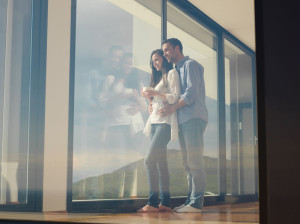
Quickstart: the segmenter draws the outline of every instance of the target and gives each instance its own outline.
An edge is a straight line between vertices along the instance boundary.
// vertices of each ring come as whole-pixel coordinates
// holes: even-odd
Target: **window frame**
[[[224,47],[224,40],[225,38],[238,47],[251,57],[252,63],[253,113],[253,120],[254,136],[257,136],[256,113],[256,77],[255,52],[218,24],[193,5],[187,0],[161,0],[161,36],[162,42],[167,36],[167,3],[170,3],[216,35],[217,68],[218,76],[218,132],[219,154],[219,190],[220,194],[217,196],[205,196],[205,205],[212,205],[220,203],[232,203],[248,201],[258,201],[258,193],[249,195],[239,195],[237,196],[227,195],[226,182],[226,130],[225,107],[225,70]],[[70,79],[69,128],[68,166],[67,207],[67,212],[131,212],[147,203],[147,199],[134,199],[112,200],[98,200],[72,201],[72,180],[73,174],[72,170],[73,156],[73,129],[74,107],[74,91],[75,69],[75,50],[76,16],[76,0],[72,0],[71,26]],[[181,204],[185,201],[185,197],[176,197],[172,199],[172,206],[176,206]],[[258,170],[257,169],[256,180],[256,192],[258,192]]]
[[[32,0],[31,49],[31,57],[30,70],[31,74],[30,85],[30,102],[29,109],[30,113],[29,128],[29,137],[28,174],[28,186],[26,190],[28,191],[27,203],[23,204],[0,204],[0,211],[36,212],[42,212],[43,182],[43,160],[40,159],[44,157],[44,138],[45,104],[46,65],[47,41],[47,28],[48,6],[48,0]]]

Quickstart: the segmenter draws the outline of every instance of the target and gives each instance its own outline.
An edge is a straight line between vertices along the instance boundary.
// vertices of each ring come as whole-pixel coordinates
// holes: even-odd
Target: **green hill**
[[[103,199],[139,198],[148,198],[148,182],[143,158],[126,166],[112,172],[113,173],[108,173],[97,176],[87,178],[74,183],[72,192],[73,196],[73,200]],[[179,150],[168,150],[168,164],[170,176],[170,188],[171,196],[185,196],[187,192],[187,185],[186,174],[181,164],[181,154]],[[210,194],[218,194],[218,161],[216,158],[204,157],[207,178],[206,191]]]

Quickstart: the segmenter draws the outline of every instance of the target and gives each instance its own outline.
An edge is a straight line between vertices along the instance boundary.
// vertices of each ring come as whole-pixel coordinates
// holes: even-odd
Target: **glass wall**
[[[148,104],[140,95],[141,87],[150,85],[150,55],[153,50],[161,47],[161,13],[162,2],[158,0],[149,1],[143,0],[77,0],[76,6],[75,83],[73,140],[73,166],[72,201],[119,199],[148,198],[148,185],[143,158],[145,157],[149,140],[142,133],[148,114],[146,109]],[[201,24],[201,15],[190,15],[183,12],[179,6],[167,2],[167,37],[176,37],[182,41],[184,55],[196,60],[203,65],[206,90],[206,102],[210,119],[204,135],[204,158],[207,177],[206,196],[220,196],[220,189],[229,195],[257,194],[257,166],[255,158],[254,133],[252,70],[253,58],[229,41],[224,39],[225,106],[226,119],[220,120],[220,104],[218,85],[220,85],[218,70],[224,66],[218,63],[219,49],[224,46],[218,46],[220,35],[224,30],[214,24],[211,28],[207,22]],[[168,143],[168,163],[170,175],[170,189],[172,197],[186,196],[187,190],[186,175],[182,165],[178,141]],[[219,141],[220,133],[225,136],[226,131],[226,156],[220,157]],[[218,130],[224,124],[225,130]]]
[[[206,171],[207,184],[206,185],[206,195],[219,195],[219,165],[218,127],[218,122],[217,111],[218,107],[217,86],[218,82],[217,73],[217,63],[216,40],[216,35],[184,13],[171,4],[168,4],[167,11],[168,22],[167,25],[167,34],[168,38],[174,37],[179,39],[183,45],[183,54],[199,62],[204,68],[204,75],[206,94],[206,102],[209,118],[207,127],[204,134],[204,160]],[[181,192],[182,196],[186,194],[186,189],[182,187]],[[171,174],[173,172],[175,177],[177,170],[170,170]],[[179,152],[179,145],[175,147]]]
[[[243,194],[256,194],[257,192],[256,186],[257,176],[257,166],[256,155],[254,122],[253,117],[254,112],[253,101],[252,58],[238,47],[232,44],[229,40],[225,39],[224,41],[225,63],[225,92],[226,114],[226,127],[227,169],[227,180],[230,186],[227,190],[228,194],[238,195]]]
[[[75,54],[75,78],[73,136],[73,159],[72,182],[72,201],[148,198],[148,182],[144,165],[144,160],[150,140],[141,133],[148,118],[147,103],[140,95],[140,89],[150,84],[150,54],[155,49],[161,48],[162,29],[161,24],[162,0],[76,0],[76,39]],[[33,147],[43,148],[43,120],[44,88],[42,84],[44,75],[38,67],[44,63],[45,52],[36,53],[33,47],[38,45],[44,51],[45,43],[33,37],[37,35],[44,36],[46,31],[34,30],[35,18],[46,19],[35,12],[41,10],[36,5],[43,4],[43,11],[47,8],[48,1],[16,0],[0,0],[0,175],[0,207],[10,205],[25,205],[32,199],[31,193],[41,193],[36,201],[43,199],[42,191],[36,184],[42,185],[42,171],[36,172],[36,167],[43,167],[43,158],[34,151]],[[226,167],[220,167],[219,147],[219,123],[218,116],[220,112],[218,94],[218,65],[217,60],[220,56],[216,40],[225,32],[221,27],[211,26],[206,21],[204,26],[201,22],[202,14],[190,15],[182,12],[183,8],[167,3],[167,36],[179,38],[182,42],[184,55],[189,56],[204,66],[204,75],[206,86],[206,101],[209,113],[209,123],[204,135],[205,149],[204,153],[207,178],[206,196],[220,196],[220,169],[226,169],[227,193],[234,195],[257,194],[257,168],[255,138],[255,111],[252,74],[253,52],[247,53],[235,45],[234,41],[224,39],[225,67],[226,155]],[[186,174],[181,164],[179,144],[171,141],[168,146],[168,162],[170,173],[170,187],[172,197],[186,196],[187,190]],[[33,142],[30,137],[40,130],[39,134]],[[36,156],[33,163],[32,155]]]
[[[161,26],[161,0],[129,0],[124,1],[114,0],[78,0],[76,14],[76,45],[75,68],[74,138],[73,147],[73,200],[102,199],[116,199],[144,197],[148,197],[148,186],[143,159],[146,153],[149,139],[142,134],[146,119],[148,118],[147,103],[141,96],[140,91],[143,86],[149,86],[150,78],[150,54],[155,49],[160,48]]]
[[[30,107],[31,75],[30,65],[31,61],[31,50],[32,0],[2,0],[0,3],[0,93],[0,171],[1,175],[0,182],[0,204],[23,204],[27,203],[28,197],[28,190],[29,164],[28,160],[29,152]]]

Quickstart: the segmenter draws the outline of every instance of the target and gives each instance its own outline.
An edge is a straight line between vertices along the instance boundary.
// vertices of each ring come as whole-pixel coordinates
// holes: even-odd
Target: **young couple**
[[[197,62],[183,55],[182,46],[181,42],[175,38],[171,38],[164,41],[162,45],[162,50],[158,49],[152,52],[150,60],[150,64],[152,71],[150,86],[154,89],[142,91],[142,96],[147,98],[150,102],[148,109],[150,116],[144,130],[144,135],[151,136],[151,140],[145,162],[149,184],[149,199],[147,205],[137,211],[140,212],[170,212],[169,175],[167,161],[167,145],[170,139],[175,140],[179,137],[179,141],[182,154],[182,162],[187,174],[188,186],[188,193],[187,198],[184,204],[178,207],[173,208],[173,211],[182,213],[201,212],[204,201],[205,179],[206,179],[203,158],[203,134],[207,124],[208,114],[205,102],[205,87],[203,74],[205,69]],[[175,69],[172,68],[175,63]]]

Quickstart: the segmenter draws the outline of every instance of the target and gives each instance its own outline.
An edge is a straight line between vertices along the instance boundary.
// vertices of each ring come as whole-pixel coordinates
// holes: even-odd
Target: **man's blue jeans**
[[[159,203],[159,193],[160,191],[161,204],[168,207],[170,206],[169,178],[169,174],[167,160],[167,145],[170,140],[171,136],[171,130],[170,125],[166,124],[151,124],[151,141],[147,155],[145,159],[145,165],[147,172],[149,187],[149,196],[148,205],[155,207],[158,207]]]
[[[207,122],[201,119],[195,118],[197,119],[192,119],[180,125],[179,126],[179,139],[182,155],[182,161],[184,166],[187,173],[188,185],[188,195],[185,204],[200,209],[203,207],[204,199],[204,194],[206,182],[206,177],[204,164],[203,157],[203,136],[207,123]]]

